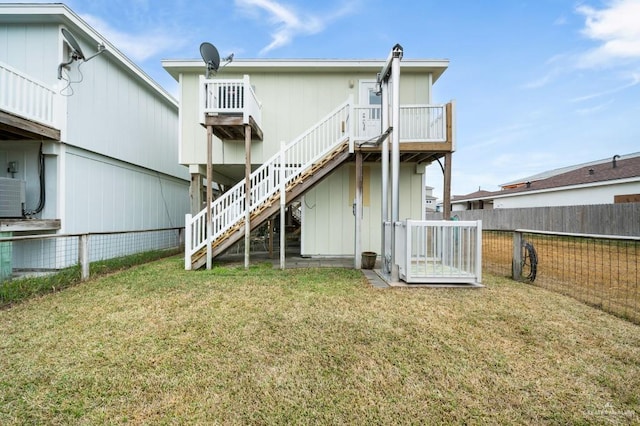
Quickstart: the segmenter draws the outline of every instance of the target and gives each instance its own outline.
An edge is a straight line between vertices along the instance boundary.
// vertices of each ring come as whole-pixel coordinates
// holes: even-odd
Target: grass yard
[[[300,269],[281,271],[265,265],[249,268],[219,267],[209,271],[184,272],[181,258],[168,258],[99,278],[0,310],[0,424],[166,424],[170,423],[225,424],[416,424],[459,423],[484,424],[640,424],[640,327],[553,292],[501,278],[485,276],[485,289],[372,289],[358,271],[342,269]]]

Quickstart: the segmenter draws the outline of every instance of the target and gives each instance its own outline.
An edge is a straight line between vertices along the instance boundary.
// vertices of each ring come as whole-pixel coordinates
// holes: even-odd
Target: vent
[[[0,177],[0,218],[19,218],[23,216],[23,210],[25,202],[25,181],[14,179]]]

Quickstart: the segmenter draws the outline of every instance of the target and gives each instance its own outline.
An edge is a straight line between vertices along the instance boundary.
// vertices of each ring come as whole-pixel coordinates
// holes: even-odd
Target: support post
[[[385,223],[389,220],[388,192],[389,172],[389,140],[386,136],[382,141],[381,152],[381,173],[382,177],[381,212],[382,230],[381,234],[382,242],[381,256],[382,262],[382,270],[384,274],[390,274],[390,259],[386,259],[387,248],[391,243],[386,237]],[[389,107],[388,80],[384,79],[381,83],[382,98],[381,101],[381,113],[382,131],[386,131],[389,126]]]
[[[400,100],[399,96],[400,88],[400,62],[403,52],[402,48],[397,44],[392,51],[391,75],[392,83],[392,101],[391,105],[392,117],[392,143],[391,160],[392,174],[391,178],[392,182],[392,211],[391,215],[392,227],[392,244],[391,281],[395,282],[399,281],[399,272],[396,258],[395,223],[399,221],[399,171],[400,165],[399,142],[399,106]]]
[[[213,129],[211,125],[207,125],[207,171],[206,169],[207,177],[206,200],[206,208],[207,224],[206,228],[207,232],[207,242],[206,265],[206,269],[210,270],[212,266],[212,211],[211,207],[212,203],[212,153]]]
[[[354,213],[355,217],[355,248],[354,269],[361,269],[362,265],[361,257],[362,251],[362,227],[363,205],[363,160],[362,153],[359,149],[355,154],[356,155],[355,162],[356,172],[355,205],[355,209]]]
[[[280,156],[280,175],[279,179],[280,189],[280,269],[285,270],[285,256],[286,246],[285,231],[286,227],[285,222],[286,195],[285,191],[286,189],[285,180],[286,176],[285,171],[286,164],[285,147],[285,143],[281,141]]]
[[[273,247],[274,249],[273,240],[273,221],[271,218],[267,221],[268,231],[268,236],[269,244],[268,248],[269,256],[270,259],[273,259]]]
[[[517,281],[521,281],[522,277],[522,233],[516,230],[513,234],[513,245],[512,268],[512,279]]]
[[[190,210],[192,215],[198,214],[202,209],[202,194],[203,190],[202,175],[199,173],[191,173],[190,194]]]
[[[444,184],[443,182],[443,219],[448,221],[451,217],[451,194],[452,156],[452,152],[446,152],[445,155]]]
[[[79,236],[78,256],[79,256],[78,260],[80,265],[81,273],[81,280],[87,280],[90,274],[89,259],[89,234],[83,234]]]
[[[185,214],[185,232],[184,236],[185,242],[184,241],[185,251],[185,270],[191,270],[192,268],[191,256],[192,238],[192,232],[191,228],[192,214]]]
[[[249,267],[250,259],[250,241],[251,225],[250,221],[251,213],[251,127],[249,124],[245,124],[245,242],[244,265],[245,269]]]

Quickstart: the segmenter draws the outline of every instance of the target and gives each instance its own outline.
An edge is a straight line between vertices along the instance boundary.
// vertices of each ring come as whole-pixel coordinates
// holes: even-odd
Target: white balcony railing
[[[446,105],[423,105],[400,105],[400,143],[415,142],[446,142],[447,138],[446,127]],[[374,141],[387,129],[382,129],[381,118],[381,106],[354,106],[355,119],[354,140],[360,143],[367,141]]]
[[[482,221],[427,221],[407,220],[395,223],[395,233],[396,263],[399,269],[399,277],[408,283],[422,283],[453,284],[459,283],[474,284],[480,284],[482,277],[481,273],[482,253]]]
[[[200,76],[199,91],[200,119],[204,122],[205,115],[243,114],[243,123],[248,124],[251,116],[259,127],[261,127],[261,105],[256,96],[255,92],[250,83],[249,75],[245,75],[243,79],[207,79],[203,76]]]
[[[0,109],[39,123],[54,127],[54,103],[55,91],[43,83],[38,81],[27,75],[5,64],[0,62]]]

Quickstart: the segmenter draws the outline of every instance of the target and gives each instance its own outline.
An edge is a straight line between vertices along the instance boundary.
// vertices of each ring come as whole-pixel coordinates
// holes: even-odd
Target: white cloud
[[[150,32],[145,31],[138,34],[122,32],[112,27],[106,22],[99,18],[89,14],[85,14],[81,16],[89,25],[95,29],[119,50],[123,52],[135,62],[143,62],[148,59],[155,56],[164,51],[175,50],[177,46],[176,38],[167,33],[157,30]]]
[[[640,73],[632,73],[629,82],[617,87],[603,91],[597,92],[571,99],[571,102],[580,102],[616,93],[637,85],[640,84]]]
[[[235,0],[236,5],[254,19],[260,19],[263,13],[267,15],[266,19],[271,26],[275,27],[271,35],[272,41],[259,52],[263,55],[273,50],[291,43],[296,36],[301,35],[309,35],[316,34],[324,30],[329,23],[337,19],[350,13],[354,10],[354,2],[346,2],[344,6],[332,13],[324,16],[308,13],[303,13],[281,2],[273,0]]]
[[[586,20],[582,33],[587,37],[600,43],[598,47],[587,52],[581,56],[578,65],[582,67],[591,67],[608,64],[612,61],[632,59],[640,59],[640,26],[638,22],[640,15],[640,0],[613,0],[603,9],[598,10],[592,7],[584,5],[578,6],[576,11],[585,16]]]

